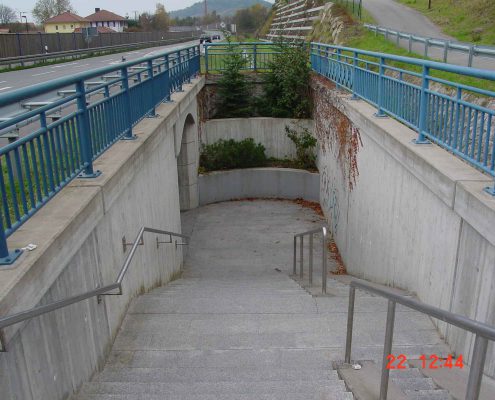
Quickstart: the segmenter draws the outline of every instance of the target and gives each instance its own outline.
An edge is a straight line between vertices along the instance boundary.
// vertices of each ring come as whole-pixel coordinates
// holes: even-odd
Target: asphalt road
[[[130,51],[103,56],[83,59],[54,65],[0,73],[0,94],[54,79],[75,74],[89,70],[119,64],[124,56],[128,62],[129,61],[168,50],[171,50],[199,43],[198,39],[193,41],[170,45]]]
[[[440,28],[419,12],[393,0],[363,0],[363,5],[373,17],[378,25],[392,29],[414,34],[430,38],[436,38],[455,41],[457,40],[443,33]],[[474,57],[473,67],[495,70],[495,58],[490,58]],[[468,55],[460,52],[449,52],[448,62],[457,65],[467,66]],[[430,48],[428,54],[429,58],[443,60],[443,50],[436,48]],[[424,55],[424,45],[420,43],[416,43],[413,47],[413,52]],[[401,40],[400,47],[408,48],[408,40]]]
[[[103,56],[84,59],[54,65],[0,73],[0,95],[12,91],[65,76],[70,76],[82,72],[112,65],[119,65],[122,61],[122,57],[125,57],[126,61],[130,61],[151,55],[171,50],[187,47],[194,44],[198,44],[199,40],[185,42],[171,45],[135,50]],[[21,102],[0,108],[0,118],[7,118],[25,111],[22,107]],[[59,98],[57,91],[46,93],[27,100],[32,101],[51,101]],[[24,136],[32,132],[36,124],[20,125],[18,133],[20,137]],[[0,148],[8,143],[7,139],[0,137]],[[61,110],[61,115],[65,115],[72,110],[70,109]],[[0,132],[1,135],[5,134],[11,129],[9,128]],[[73,89],[73,87],[67,87],[67,89]]]

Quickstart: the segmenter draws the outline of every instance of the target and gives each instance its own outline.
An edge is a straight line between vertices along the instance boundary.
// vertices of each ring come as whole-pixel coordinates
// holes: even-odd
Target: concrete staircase
[[[408,366],[408,369],[404,370],[390,370],[390,378],[391,382],[399,387],[406,395],[409,400],[453,400],[448,391],[438,388],[432,379],[424,376],[418,368]]]
[[[293,400],[306,399],[349,400],[354,398],[333,368],[334,362],[343,359],[347,310],[347,284],[330,279],[327,297],[313,297],[288,276],[292,267],[292,234],[320,226],[323,221],[312,211],[291,202],[279,201],[247,201],[222,203],[203,207],[184,217],[187,222],[183,232],[193,235],[182,278],[137,298],[131,305],[104,369],[90,382],[85,384],[74,398],[78,400],[183,400],[219,400],[223,399],[236,400]],[[357,296],[355,323],[356,330],[353,358],[379,360],[382,352],[386,310],[385,300],[360,292]],[[448,351],[428,318],[398,306],[396,338],[398,344],[394,351],[416,357],[420,354],[442,354]]]

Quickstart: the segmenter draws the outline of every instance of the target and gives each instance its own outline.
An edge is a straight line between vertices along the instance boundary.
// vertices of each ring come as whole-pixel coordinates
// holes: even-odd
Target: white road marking
[[[0,84],[8,82],[6,81],[0,81]]]
[[[4,88],[0,88],[0,91],[7,90],[7,89],[11,89],[13,87],[2,87]]]
[[[60,68],[68,66],[73,66],[79,64],[77,63],[70,63],[68,64],[63,64],[50,67],[53,68]]]
[[[49,74],[57,72],[55,71],[50,71],[48,72],[47,72],[36,74],[31,75],[34,77],[35,76],[39,76]]]
[[[89,64],[85,64],[81,65],[77,65],[76,67],[83,67],[91,65]]]

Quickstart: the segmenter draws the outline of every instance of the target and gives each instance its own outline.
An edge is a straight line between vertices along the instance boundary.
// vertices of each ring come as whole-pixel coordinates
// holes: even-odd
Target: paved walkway
[[[329,280],[329,297],[312,296],[289,277],[292,266],[292,234],[322,225],[323,221],[313,211],[288,201],[240,201],[210,205],[184,214],[185,232],[193,234],[182,278],[138,298],[132,303],[104,370],[82,388],[78,400],[110,399],[143,400],[169,399],[206,400],[248,400],[353,399],[334,369],[332,363],[343,359],[347,312],[347,285],[334,279]],[[354,358],[380,360],[383,348],[386,301],[359,291],[356,305]],[[398,306],[394,352],[417,358],[421,354],[446,354],[447,350],[428,318]]]
[[[439,27],[421,13],[413,9],[393,0],[364,0],[363,5],[375,19],[377,25],[404,32],[411,33],[430,38],[437,38],[455,41],[457,40],[443,33]],[[495,70],[495,59],[491,58],[474,57],[473,67]],[[448,62],[457,65],[467,66],[468,55],[460,52],[449,52]],[[443,60],[443,49],[430,48],[428,53],[430,58]],[[420,43],[416,43],[413,47],[413,51],[422,55],[424,54],[424,45]],[[408,41],[401,40],[401,46],[408,49]]]

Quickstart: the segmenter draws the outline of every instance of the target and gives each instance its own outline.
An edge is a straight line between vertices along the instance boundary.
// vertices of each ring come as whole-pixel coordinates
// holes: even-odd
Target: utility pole
[[[428,0],[428,9],[431,9],[432,1],[433,0]]]
[[[204,0],[204,11],[205,25],[207,25],[207,14],[208,16],[207,9],[207,0]]]

